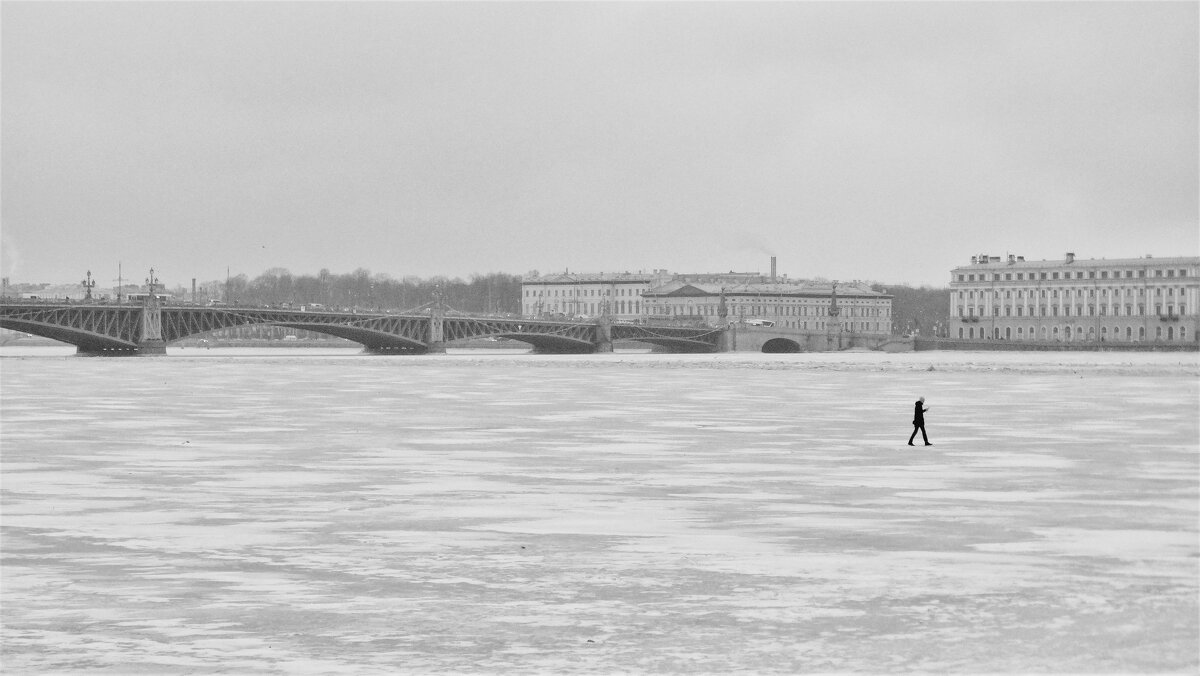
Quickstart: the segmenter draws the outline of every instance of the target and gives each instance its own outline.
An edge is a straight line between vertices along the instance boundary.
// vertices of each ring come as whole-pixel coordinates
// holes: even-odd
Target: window
[[[958,276],[958,280],[959,282],[963,282],[965,277],[963,274],[959,274]]]
[[[1007,281],[1011,281],[1012,279],[1012,274],[1010,273],[1006,273],[1005,276],[1005,280]]]
[[[1047,279],[1047,273],[1043,272],[1041,272],[1040,275],[1040,279],[1043,280]]]
[[[1023,273],[1017,273],[1017,280],[1019,281],[1023,280]]]
[[[1089,271],[1088,274],[1088,278],[1093,280],[1096,276],[1095,271]]]
[[[1106,271],[1101,271],[1101,278],[1103,279],[1107,279],[1108,277],[1108,272]]]
[[[1058,272],[1054,272],[1053,274],[1052,272],[1052,279],[1056,279],[1055,280],[1059,279],[1059,274]]]

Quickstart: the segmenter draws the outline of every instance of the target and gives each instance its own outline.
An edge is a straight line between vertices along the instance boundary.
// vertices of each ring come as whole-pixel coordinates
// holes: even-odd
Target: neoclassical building
[[[521,304],[523,317],[582,318],[598,316],[605,313],[617,320],[634,320],[642,317],[645,309],[641,294],[670,280],[673,276],[665,270],[654,270],[649,272],[595,273],[573,273],[567,272],[544,275],[531,274],[522,279]]]
[[[727,285],[693,282],[677,279],[644,293],[646,317],[652,321],[657,318],[696,321],[715,326],[723,322],[745,324],[771,325],[784,328],[821,332],[833,330],[864,335],[890,335],[892,328],[892,296],[872,290],[864,283],[852,282],[807,281],[792,283],[751,283]],[[721,316],[722,297],[725,305],[725,318]]]
[[[522,314],[526,317],[585,318],[607,314],[615,321],[675,321],[715,326],[725,323],[768,325],[817,332],[839,331],[846,333],[887,336],[892,332],[892,297],[859,282],[795,281],[776,275],[772,259],[772,274],[731,272],[677,274],[662,270],[632,273],[561,273],[525,276],[522,281]],[[722,297],[725,305],[723,318],[721,312]]]
[[[1197,341],[1197,318],[1200,313],[1200,257],[1105,259],[1078,259],[1070,252],[1063,259],[1031,261],[1022,256],[972,256],[971,264],[951,270],[949,338],[1062,342],[1178,342]]]

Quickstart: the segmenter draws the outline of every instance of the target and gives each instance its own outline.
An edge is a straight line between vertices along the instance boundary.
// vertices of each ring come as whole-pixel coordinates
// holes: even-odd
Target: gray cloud
[[[225,266],[252,274],[276,265],[303,272],[365,268],[396,275],[571,269],[765,269],[769,250],[790,275],[939,283],[972,253],[1012,251],[1035,257],[1198,253],[1197,5],[1190,3],[82,3],[3,3],[3,16],[3,264],[8,275],[19,242],[22,278],[57,280],[124,263],[157,267],[169,281],[223,277]]]

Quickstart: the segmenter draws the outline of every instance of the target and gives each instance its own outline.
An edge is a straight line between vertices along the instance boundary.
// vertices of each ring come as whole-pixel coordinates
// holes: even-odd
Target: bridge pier
[[[139,356],[164,356],[167,354],[165,341],[160,339],[156,340],[144,340],[137,346],[136,353]]]
[[[93,357],[126,356],[131,357],[140,355],[137,348],[101,348],[80,346],[76,346],[76,356],[87,357]]]
[[[600,317],[596,325],[596,336],[594,352],[599,353],[611,353],[614,351],[612,337],[612,322],[606,313]]]

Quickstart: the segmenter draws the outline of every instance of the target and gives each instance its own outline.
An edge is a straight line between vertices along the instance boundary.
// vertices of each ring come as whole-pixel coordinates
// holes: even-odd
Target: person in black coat
[[[914,419],[913,420],[914,429],[907,445],[914,445],[913,441],[919,429],[926,446],[932,445],[929,441],[925,430],[923,413],[929,410],[924,407],[924,397],[920,397],[915,403]]]

